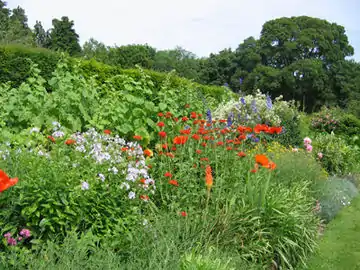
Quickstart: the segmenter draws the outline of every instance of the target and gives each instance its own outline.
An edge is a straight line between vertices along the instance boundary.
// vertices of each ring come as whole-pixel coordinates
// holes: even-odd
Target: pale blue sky
[[[344,26],[351,44],[355,49],[355,59],[360,62],[360,0],[204,0],[103,0],[99,1],[91,0],[8,0],[8,6],[12,8],[20,5],[26,10],[29,20],[29,24],[33,26],[36,20],[40,20],[46,29],[50,28],[52,19],[67,16],[75,22],[75,28],[79,35],[82,43],[92,37],[108,45],[121,45],[139,43],[147,43],[158,49],[166,49],[173,48],[178,45],[193,52],[199,56],[206,56],[211,52],[216,52],[229,47],[235,48],[246,38],[250,36],[258,37],[263,23],[273,18],[304,15],[318,17]]]

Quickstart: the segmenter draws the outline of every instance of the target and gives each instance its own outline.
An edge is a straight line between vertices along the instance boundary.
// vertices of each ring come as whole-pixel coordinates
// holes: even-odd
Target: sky
[[[250,36],[259,37],[262,26],[266,21],[277,18],[306,15],[321,18],[344,26],[351,45],[355,48],[355,59],[360,62],[360,0],[180,0],[68,0],[6,0],[9,8],[20,6],[25,9],[31,28],[37,20],[41,21],[46,30],[51,28],[52,19],[67,16],[75,22],[75,30],[80,36],[81,45],[92,37],[108,46],[134,44],[148,44],[158,49],[170,49],[180,46],[194,53],[200,57],[207,56],[211,53],[216,53],[225,48],[235,48],[246,38]]]

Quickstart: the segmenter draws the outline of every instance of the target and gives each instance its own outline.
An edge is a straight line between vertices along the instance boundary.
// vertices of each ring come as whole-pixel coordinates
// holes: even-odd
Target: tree
[[[58,51],[68,52],[72,56],[81,54],[81,47],[79,44],[79,36],[73,28],[74,26],[74,22],[69,20],[69,17],[63,16],[61,20],[53,19],[52,24],[52,29],[50,29],[48,34],[49,38],[49,48],[53,50]]]
[[[134,68],[136,64],[141,66],[141,67],[149,69],[152,68],[153,63],[156,52],[154,48],[146,44],[145,45],[136,44],[132,45],[129,45],[112,48],[111,47],[109,51],[110,63],[116,65],[117,65],[123,68]]]
[[[93,38],[90,38],[89,41],[86,41],[83,46],[82,50],[84,59],[94,59],[100,62],[102,62],[108,64],[110,63],[109,56],[109,51],[108,47],[106,47],[104,43],[98,41]]]
[[[156,52],[154,59],[153,69],[159,71],[164,72],[168,72],[175,69],[179,76],[191,79],[198,80],[199,78],[199,61],[196,56],[196,55],[180,47],[176,47],[175,49],[171,50],[164,50]]]
[[[282,68],[291,64],[298,60],[307,59],[317,59],[322,60],[324,67],[345,59],[345,57],[353,55],[354,49],[349,44],[344,27],[334,23],[330,23],[325,20],[304,16],[287,18],[285,17],[266,22],[263,26],[259,42],[261,56],[263,64],[278,68]]]
[[[42,47],[45,48],[49,47],[49,38],[40,21],[36,21],[36,25],[35,23],[34,28],[35,41],[38,47]]]

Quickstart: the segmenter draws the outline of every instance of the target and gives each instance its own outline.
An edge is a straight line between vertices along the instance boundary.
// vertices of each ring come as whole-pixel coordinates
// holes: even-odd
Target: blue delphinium
[[[240,100],[243,105],[247,105],[246,104],[245,100],[242,96]]]
[[[271,110],[273,106],[271,98],[269,95],[266,95],[266,105],[269,110]]]
[[[234,118],[233,112],[230,112],[229,116],[228,114],[227,123],[227,127],[231,127],[233,120],[233,116]]]
[[[251,107],[254,113],[257,113],[257,110],[256,101],[257,100],[253,99],[251,105]]]
[[[208,123],[212,124],[212,117],[210,109],[208,109],[206,113],[207,117]]]

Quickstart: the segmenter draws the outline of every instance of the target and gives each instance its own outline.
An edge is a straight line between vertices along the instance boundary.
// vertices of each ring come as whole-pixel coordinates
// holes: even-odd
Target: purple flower
[[[225,88],[226,87],[229,87],[229,84],[228,83],[224,83]]]
[[[243,79],[241,78],[239,79],[240,85],[243,83]]]
[[[246,104],[245,100],[242,96],[240,100],[243,105],[247,105]]]
[[[212,117],[210,109],[208,109],[206,114],[207,116],[208,123],[210,123],[211,125],[212,121]]]
[[[15,246],[17,243],[16,239],[11,237],[6,239],[8,240],[7,241],[8,245],[13,246]]]
[[[232,122],[233,117],[233,113],[232,112],[228,115],[227,122],[227,127],[231,127],[233,120]]]
[[[22,229],[19,234],[24,237],[27,238],[28,238],[32,235],[31,234],[30,230],[26,229]]]
[[[273,106],[271,98],[268,94],[266,97],[266,105],[269,110],[271,110]]]

